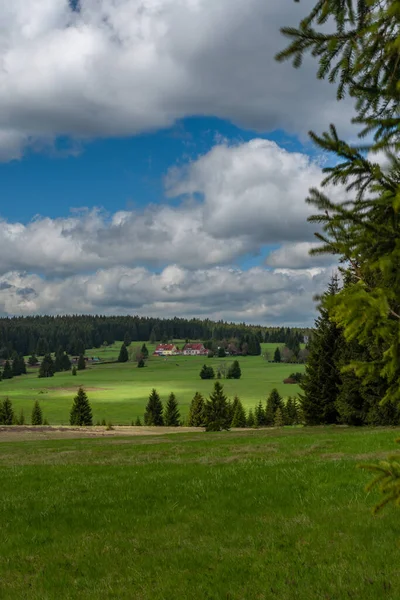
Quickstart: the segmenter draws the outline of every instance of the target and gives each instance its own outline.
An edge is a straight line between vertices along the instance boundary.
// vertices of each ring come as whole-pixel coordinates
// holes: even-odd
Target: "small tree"
[[[283,419],[285,412],[285,407],[281,396],[275,387],[271,392],[267,400],[266,415],[266,424],[269,426],[273,426],[275,422],[275,417],[277,409],[280,408]]]
[[[141,420],[139,416],[136,419],[135,426],[142,426]]]
[[[279,363],[281,362],[281,353],[279,347],[277,347],[274,354],[274,362]]]
[[[43,358],[40,367],[38,375],[39,378],[44,378],[53,377],[55,372],[55,369],[53,360],[50,354],[46,354]]]
[[[252,428],[255,426],[255,420],[253,411],[250,409],[248,414],[247,421],[247,427]]]
[[[20,414],[17,421],[17,424],[21,426],[25,425],[25,417],[23,409],[21,409]]]
[[[2,376],[2,379],[5,380],[13,378],[13,374],[11,366],[9,361],[7,359],[4,365]]]
[[[284,423],[284,421],[282,411],[280,407],[278,407],[275,413],[274,426],[277,427],[283,427]]]
[[[247,423],[246,414],[243,406],[239,398],[235,396],[233,404],[233,416],[231,424],[232,427],[246,427]]]
[[[41,408],[39,403],[36,399],[33,406],[31,418],[31,422],[33,426],[42,425],[43,423],[43,416]]]
[[[90,404],[87,396],[85,392],[82,387],[80,387],[77,394],[74,399],[70,414],[70,425],[75,426],[93,426],[92,412]]]
[[[141,353],[144,360],[147,360],[149,356],[149,352],[147,348],[145,343],[144,342],[141,348]]]
[[[224,429],[227,430],[230,428],[229,409],[227,399],[224,393],[222,385],[217,381],[214,385],[214,390],[205,404],[204,413],[206,431],[220,431]]]
[[[213,379],[215,378],[215,374],[214,370],[211,366],[203,365],[203,366],[200,372],[200,378],[203,379]]]
[[[144,421],[145,425],[150,426],[164,426],[163,411],[163,406],[160,397],[154,387],[151,393],[145,410]]]
[[[228,371],[227,378],[230,379],[240,379],[241,377],[241,371],[240,366],[238,360],[235,360],[230,367]]]
[[[86,363],[85,358],[83,354],[80,354],[79,357],[77,365],[77,369],[79,370],[83,370],[86,369]]]
[[[175,426],[175,427],[180,425],[180,414],[177,401],[175,396],[172,392],[168,399],[166,406],[164,418],[164,422],[166,426]]]
[[[128,331],[127,331],[124,336],[124,344],[127,349],[131,344],[131,337]],[[126,361],[122,361],[120,362],[124,362]]]
[[[140,368],[144,368],[145,366],[145,362],[143,358],[141,358],[138,360],[137,367]]]
[[[204,426],[204,407],[205,405],[203,396],[198,392],[196,392],[191,402],[188,419],[188,427],[200,427]]]
[[[61,367],[62,371],[69,371],[71,367],[71,362],[69,356],[64,352],[61,358]]]
[[[265,412],[262,405],[262,404],[261,400],[257,406],[256,406],[254,414],[254,423],[256,427],[264,426],[267,425]]]
[[[118,362],[123,363],[127,362],[129,358],[127,347],[124,342],[121,347],[120,352],[118,358]]]
[[[73,376],[77,376],[77,370],[75,364],[72,369],[72,374]]]
[[[36,354],[34,353],[32,353],[30,357],[28,359],[28,364],[32,367],[37,365],[38,364],[38,360]]]
[[[0,405],[0,424],[5,425],[12,425],[14,421],[14,413],[11,401],[7,396],[2,403]]]

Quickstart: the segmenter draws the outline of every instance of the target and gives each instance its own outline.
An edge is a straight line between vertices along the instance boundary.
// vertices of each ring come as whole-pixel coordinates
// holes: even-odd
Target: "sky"
[[[270,0],[23,0],[0,4],[0,316],[81,313],[198,317],[268,325],[310,326],[316,315],[314,296],[322,292],[336,267],[333,256],[311,257],[308,252],[315,244],[315,226],[306,221],[313,210],[304,202],[310,187],[319,187],[327,158],[309,142],[308,131],[322,132],[333,121],[342,136],[353,137],[351,101],[336,102],[335,87],[316,78],[317,63],[307,57],[300,71],[273,58],[286,44],[279,27],[296,24],[308,13],[314,1]],[[340,189],[328,190],[338,200]]]

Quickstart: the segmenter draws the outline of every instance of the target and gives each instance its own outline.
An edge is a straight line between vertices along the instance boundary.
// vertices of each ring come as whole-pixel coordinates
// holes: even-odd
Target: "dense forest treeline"
[[[174,339],[205,340],[223,340],[235,339],[240,341],[246,338],[255,336],[259,342],[269,342],[286,344],[295,338],[300,341],[310,330],[284,327],[266,327],[207,320],[176,318],[167,319],[133,316],[110,316],[73,315],[69,316],[41,316],[0,318],[0,358],[8,358],[15,352],[26,355],[34,353],[41,356],[49,352],[56,352],[61,346],[68,354],[77,355],[84,353],[86,349],[101,347],[104,343],[111,344],[118,340],[164,342]]]

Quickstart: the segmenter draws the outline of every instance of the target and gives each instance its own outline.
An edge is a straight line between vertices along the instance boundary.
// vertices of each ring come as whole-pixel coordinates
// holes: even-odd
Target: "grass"
[[[38,399],[45,415],[51,424],[67,424],[73,397],[81,384],[85,388],[92,406],[95,422],[104,419],[115,424],[129,424],[138,416],[143,417],[144,409],[151,389],[155,386],[164,402],[172,391],[176,394],[183,417],[187,415],[189,404],[196,390],[208,396],[213,387],[213,381],[202,381],[198,375],[204,362],[217,368],[222,362],[231,363],[233,358],[220,359],[216,358],[178,356],[165,359],[161,357],[150,357],[146,367],[139,370],[134,362],[92,365],[74,377],[69,373],[58,373],[52,378],[40,380],[37,376],[37,369],[31,370],[28,375],[0,382],[0,397],[9,396],[18,415],[22,408],[29,423],[33,402]],[[242,374],[241,380],[222,380],[227,395],[232,398],[236,393],[247,408],[254,407],[260,400],[264,400],[275,386],[283,396],[294,395],[299,391],[298,385],[284,385],[283,381],[292,371],[303,371],[304,366],[268,363],[262,356],[256,357],[239,357]],[[88,351],[87,356],[98,356],[105,360],[116,360],[121,343],[117,343],[110,347]],[[268,346],[275,348],[275,344],[263,344],[264,351]],[[150,352],[154,351],[155,345],[147,344]]]
[[[57,598],[87,600],[244,599],[315,600],[397,600],[400,596],[400,572],[398,561],[400,530],[399,514],[391,509],[374,518],[370,511],[377,497],[363,490],[371,475],[355,468],[357,464],[391,453],[398,432],[392,429],[370,429],[319,428],[232,432],[220,434],[191,433],[172,436],[18,442],[0,444],[0,474],[2,485],[0,512],[2,535],[0,546],[0,599],[5,600],[52,600]]]

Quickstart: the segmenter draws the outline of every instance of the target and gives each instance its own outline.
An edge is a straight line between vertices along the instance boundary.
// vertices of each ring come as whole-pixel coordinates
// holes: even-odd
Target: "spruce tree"
[[[123,343],[121,347],[120,352],[118,358],[118,362],[123,363],[127,362],[129,358],[128,352],[125,343]]]
[[[31,416],[31,423],[33,426],[42,425],[43,423],[43,416],[41,408],[39,402],[36,400],[34,403]]]
[[[261,400],[255,408],[254,415],[255,426],[258,427],[262,427],[268,424],[266,420],[266,416]]]
[[[77,369],[75,365],[72,368],[72,376],[77,376]]]
[[[147,360],[149,356],[149,352],[147,348],[145,343],[144,342],[141,348],[141,353],[144,360]]]
[[[310,352],[306,366],[305,375],[300,384],[302,391],[300,398],[306,424],[310,425],[327,424],[337,423],[338,415],[336,405],[341,379],[340,369],[337,363],[337,355],[342,337],[341,331],[330,318],[329,313],[323,302],[319,307],[320,314],[315,323],[315,329],[310,346]],[[334,275],[323,298],[336,295],[339,290],[337,276]]]
[[[142,426],[141,420],[139,416],[136,418],[135,425],[136,426]]]
[[[275,413],[274,423],[274,427],[283,427],[284,423],[284,420],[281,408],[279,407],[278,407]]]
[[[223,386],[217,381],[214,385],[214,389],[206,403],[204,409],[204,419],[206,431],[215,431],[228,430],[230,427],[230,418],[227,398],[224,393]]]
[[[80,354],[78,360],[77,366],[77,370],[85,370],[86,368],[86,363],[85,358],[83,354]]]
[[[132,341],[129,332],[127,331],[124,336],[124,344],[127,348],[128,347],[130,346]],[[124,361],[119,361],[122,362],[126,362]]]
[[[23,409],[21,409],[17,424],[21,426],[25,425],[25,417]]]
[[[61,363],[61,370],[64,371],[69,371],[71,368],[71,361],[68,355],[64,352],[62,356]]]
[[[143,358],[139,358],[138,362],[137,363],[137,367],[139,368],[143,368],[145,367],[145,363]]]
[[[253,411],[250,409],[248,414],[247,421],[247,427],[252,428],[255,426],[255,420]]]
[[[203,365],[203,366],[200,372],[200,378],[203,379],[213,379],[215,378],[215,374],[214,370],[211,366]]]
[[[165,410],[164,418],[164,422],[166,426],[173,426],[175,427],[180,425],[180,414],[177,401],[175,396],[172,392],[168,399]]]
[[[282,397],[281,396],[276,388],[274,388],[269,395],[267,400],[267,404],[265,413],[266,417],[266,424],[269,426],[273,426],[275,422],[276,412],[279,408],[283,419],[286,412]]]
[[[50,354],[46,354],[43,358],[40,367],[38,375],[39,378],[42,378],[53,377],[55,372],[53,359],[52,358]]]
[[[204,426],[204,405],[205,405],[203,396],[198,392],[196,392],[191,402],[189,411],[188,422],[188,427],[200,427]]]
[[[147,426],[164,426],[163,411],[163,406],[160,398],[156,390],[153,388],[148,401],[145,411],[144,420],[144,424]]]
[[[85,392],[82,387],[80,387],[77,394],[74,399],[70,414],[70,426],[93,426],[92,412],[90,404],[87,396]]]
[[[38,361],[37,357],[35,353],[32,353],[28,359],[28,364],[32,367],[37,365]]]
[[[11,401],[7,396],[0,405],[0,424],[5,425],[12,425],[14,421],[14,413]]]
[[[279,347],[277,347],[274,353],[274,362],[276,363],[280,363],[281,361],[281,353]]]
[[[238,360],[235,360],[230,367],[228,371],[227,378],[230,379],[240,379],[241,377],[241,371],[240,366]]]
[[[236,396],[233,403],[233,416],[231,424],[231,427],[238,427],[242,428],[247,426],[246,412],[239,398]]]
[[[9,361],[7,359],[4,365],[2,376],[2,379],[5,380],[13,378],[13,375],[11,366]]]

